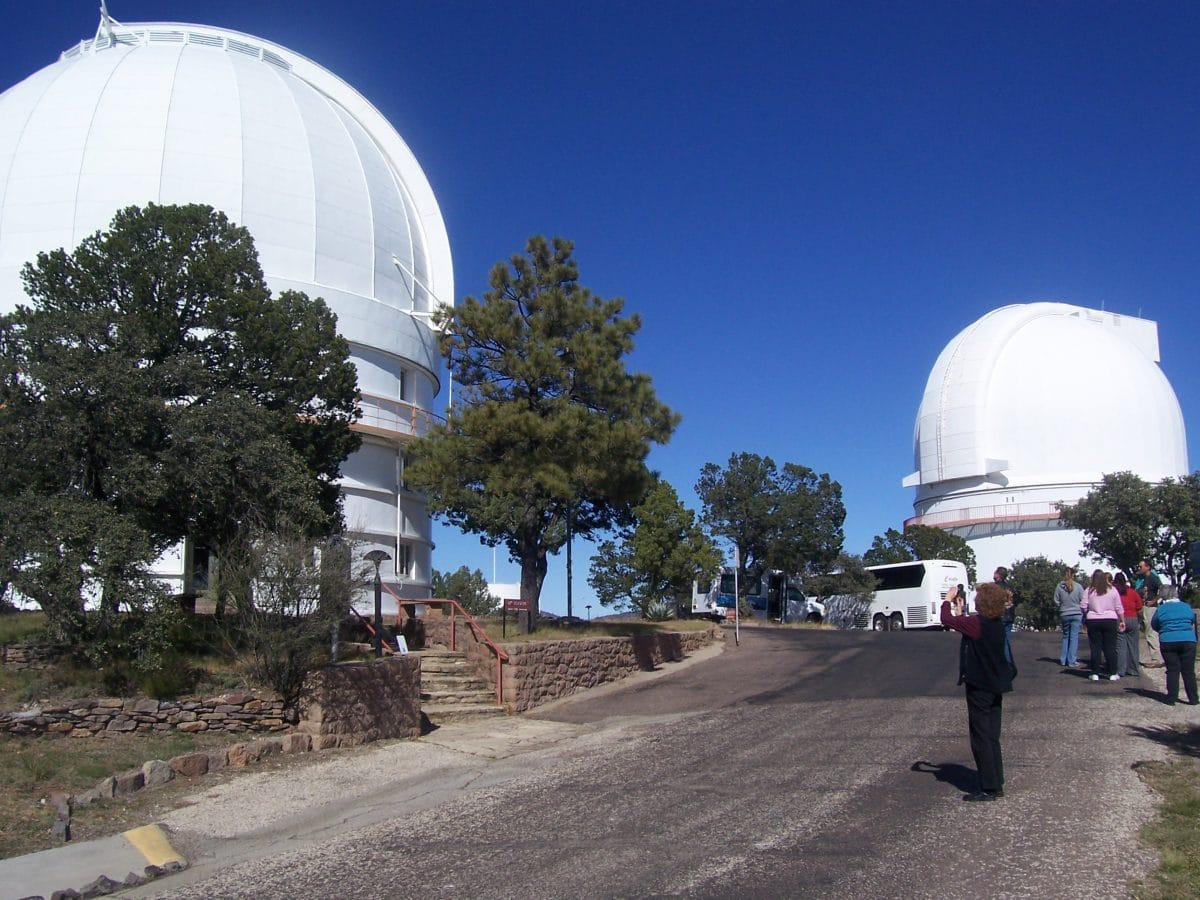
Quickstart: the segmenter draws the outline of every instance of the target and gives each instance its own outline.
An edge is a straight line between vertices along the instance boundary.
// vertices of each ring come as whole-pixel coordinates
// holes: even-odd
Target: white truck
[[[691,617],[706,618],[721,621],[735,618],[736,579],[733,570],[723,566],[714,577],[706,582],[693,582],[691,613]]]
[[[747,590],[746,600],[754,611],[766,619],[785,622],[821,622],[825,617],[825,608],[823,604],[803,592],[801,575],[788,575],[781,570],[768,570],[756,579],[752,579]]]
[[[787,622],[821,622],[825,617],[825,608],[822,603],[803,594],[800,576],[787,575],[780,570],[769,570],[760,576],[749,580],[745,599],[755,617]],[[735,617],[736,588],[734,570],[723,566],[707,585],[697,582],[693,583],[692,615],[720,620]]]

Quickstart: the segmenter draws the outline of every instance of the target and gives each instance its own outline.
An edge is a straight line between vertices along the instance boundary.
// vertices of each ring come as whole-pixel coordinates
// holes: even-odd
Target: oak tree
[[[294,291],[271,296],[249,233],[206,205],[160,206],[120,210],[107,230],[90,235],[76,249],[42,252],[21,274],[30,301],[0,319],[0,437],[8,451],[0,465],[0,528],[4,569],[18,589],[69,625],[89,598],[103,598],[106,608],[133,604],[147,566],[164,549],[188,536],[220,553],[252,526],[268,529],[283,521],[312,535],[327,534],[340,526],[339,467],[360,440],[349,428],[356,414],[356,374],[334,316],[324,302]],[[52,565],[55,545],[73,549]]]
[[[588,581],[595,591],[599,604],[639,613],[645,618],[655,603],[667,603],[673,609],[691,595],[693,582],[715,572],[721,560],[719,551],[697,522],[694,513],[683,505],[671,484],[659,480],[634,511],[634,522],[619,531],[616,538],[602,541],[592,559]]]
[[[771,458],[749,453],[734,453],[724,469],[711,462],[703,466],[695,489],[702,502],[702,521],[713,534],[734,543],[740,551],[742,584],[747,584],[768,569],[780,569],[792,574],[829,571],[842,551],[845,512],[839,483],[802,465],[786,462],[781,471]]]
[[[875,536],[871,546],[863,556],[867,565],[878,565],[919,560],[942,559],[960,561],[966,566],[970,580],[975,581],[976,558],[974,552],[966,540],[944,529],[917,524],[906,526],[902,533],[890,528],[882,535]]]

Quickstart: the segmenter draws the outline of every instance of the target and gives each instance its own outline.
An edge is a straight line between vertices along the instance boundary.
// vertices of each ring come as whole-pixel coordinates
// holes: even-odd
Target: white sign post
[[[735,646],[740,646],[739,574],[741,563],[740,550],[739,546],[735,543],[733,548],[734,554],[734,593],[735,625]]]

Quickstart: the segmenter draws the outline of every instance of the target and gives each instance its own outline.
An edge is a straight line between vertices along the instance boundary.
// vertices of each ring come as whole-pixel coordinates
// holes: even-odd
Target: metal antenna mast
[[[121,27],[121,23],[112,18],[108,11],[106,0],[101,0],[100,7],[101,19],[96,34],[94,44],[99,41],[102,36],[107,38],[110,47],[114,42],[114,34],[113,25]]]

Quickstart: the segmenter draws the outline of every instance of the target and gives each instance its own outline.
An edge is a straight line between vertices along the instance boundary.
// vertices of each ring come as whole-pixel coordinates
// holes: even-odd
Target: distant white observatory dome
[[[440,389],[439,354],[428,316],[438,303],[453,303],[452,263],[446,229],[431,187],[410,149],[383,116],[358,92],[323,67],[281,46],[245,34],[206,26],[172,23],[121,25],[104,14],[95,37],[64,52],[59,60],[0,94],[0,313],[25,300],[18,271],[40,251],[75,247],[83,238],[106,227],[116,211],[128,205],[206,203],[251,231],[271,290],[293,289],[324,298],[337,315],[339,331],[349,340],[362,394],[364,447],[342,466],[346,524],[367,543],[390,553],[386,580],[405,585],[411,595],[427,596],[430,574],[430,520],[421,499],[403,489],[402,444],[428,428],[434,398]]]
[[[915,517],[907,523],[943,527],[967,539],[977,555],[979,578],[987,579],[995,567],[1036,555],[1072,562],[1083,559],[1081,534],[1059,527],[1056,504],[1080,500],[1107,474],[1128,470],[1151,482],[1188,474],[1185,428],[1179,402],[1160,367],[1156,322],[1061,303],[1040,302],[1002,307],[987,314],[956,335],[938,357],[927,382],[914,428],[914,470],[903,485],[916,488]]]

